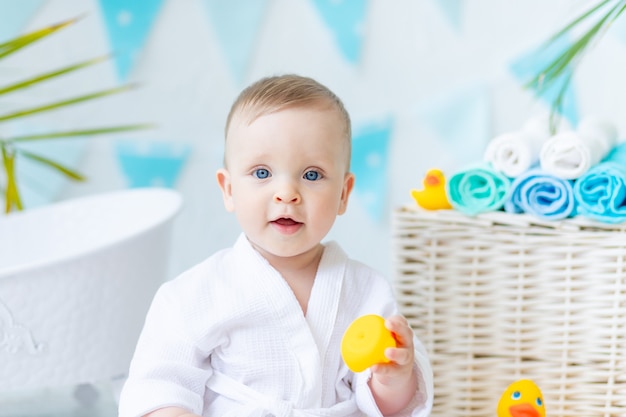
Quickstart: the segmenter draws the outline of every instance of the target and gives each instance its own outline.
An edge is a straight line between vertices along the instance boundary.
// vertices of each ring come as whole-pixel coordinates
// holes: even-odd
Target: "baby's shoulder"
[[[385,283],[389,281],[386,276],[377,270],[363,262],[350,258],[347,262],[347,266],[346,273],[361,282],[365,280],[373,282],[378,282]]]
[[[226,271],[229,269],[228,264],[233,262],[229,258],[230,249],[225,249],[217,252],[186,270],[162,286],[169,292],[181,293],[180,292],[198,295],[204,293],[213,286],[218,285],[225,280]]]
[[[388,278],[382,273],[362,262],[354,259],[348,259],[346,265],[344,277],[344,284],[347,290],[356,293],[390,294],[391,290],[391,284]]]

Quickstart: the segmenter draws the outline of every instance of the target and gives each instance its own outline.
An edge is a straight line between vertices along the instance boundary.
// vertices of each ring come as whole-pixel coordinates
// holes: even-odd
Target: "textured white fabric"
[[[166,406],[180,406],[202,416],[274,417],[345,416],[380,416],[368,386],[369,370],[356,375],[348,370],[340,356],[340,342],[344,331],[356,317],[366,314],[379,314],[386,317],[398,312],[388,280],[368,267],[349,259],[335,242],[327,243],[318,269],[305,316],[288,284],[249,243],[243,234],[233,247],[219,252],[177,278],[164,284],[156,294],[146,320],[120,399],[120,417],[136,417]],[[415,339],[419,389],[409,409],[402,416],[427,417],[432,406],[433,389],[432,372],[424,347]]]
[[[548,121],[537,118],[533,118],[528,121],[520,131],[507,132],[497,136],[490,141],[486,148],[484,155],[484,160],[490,163],[495,170],[509,177],[514,178],[519,176],[538,163],[540,152],[544,143],[549,136],[549,128]]]
[[[490,163],[495,170],[502,173],[508,177],[516,178],[538,162],[543,139],[529,132],[520,131],[503,133],[490,141],[485,151],[484,160]]]
[[[563,179],[576,179],[582,176],[587,170],[601,161],[611,150],[615,145],[617,138],[617,129],[610,123],[592,118],[586,118],[581,121],[576,131],[571,131],[560,133],[547,140],[540,151],[540,160],[541,168],[546,172]]]

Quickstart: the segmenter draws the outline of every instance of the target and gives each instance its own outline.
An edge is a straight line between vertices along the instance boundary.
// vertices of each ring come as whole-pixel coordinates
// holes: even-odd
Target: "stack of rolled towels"
[[[567,129],[551,136],[546,120],[532,119],[518,131],[504,133],[492,139],[484,152],[484,159],[479,163],[453,173],[447,181],[446,190],[450,204],[455,209],[469,215],[501,210],[512,213],[527,213],[544,220],[558,220],[578,215],[606,223],[620,223],[626,221],[626,142],[618,143],[617,130],[614,125],[606,121],[590,117],[582,120],[574,130]]]

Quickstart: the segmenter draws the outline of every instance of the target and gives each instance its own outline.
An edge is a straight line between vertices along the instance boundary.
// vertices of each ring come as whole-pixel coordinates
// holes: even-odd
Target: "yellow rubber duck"
[[[497,406],[497,417],[546,417],[545,409],[543,397],[541,391],[535,383],[531,380],[525,379],[521,379],[510,384],[502,395]]]
[[[443,172],[438,169],[430,169],[426,174],[423,180],[423,190],[411,189],[411,195],[416,202],[418,206],[428,210],[451,209],[452,207],[449,202],[446,194],[445,183],[445,178]]]
[[[383,317],[376,315],[364,315],[354,320],[345,332],[341,342],[341,355],[348,368],[354,372],[361,372],[370,367],[376,364],[389,362],[384,353],[386,348],[391,347],[396,347],[396,341],[392,334],[384,325],[385,321]]]

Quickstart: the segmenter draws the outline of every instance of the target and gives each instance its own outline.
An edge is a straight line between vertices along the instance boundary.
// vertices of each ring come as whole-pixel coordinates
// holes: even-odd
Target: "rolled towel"
[[[494,170],[489,164],[479,166],[471,167],[453,174],[447,184],[447,191],[449,200],[452,207],[468,215],[475,215],[482,212],[495,211],[501,209],[506,199],[512,181],[504,175]]]
[[[544,171],[563,179],[574,179],[578,178],[603,159],[615,145],[617,137],[617,130],[612,124],[595,118],[586,118],[581,121],[576,131],[568,131],[557,134],[546,141],[543,146],[540,153],[540,165]]]
[[[504,204],[505,211],[513,213],[527,213],[541,219],[550,220],[554,220],[566,218],[572,216],[575,212],[576,203],[573,191],[572,181],[562,179],[546,173],[539,169],[533,169],[528,171],[514,180],[511,186],[511,191],[508,199]]]
[[[507,132],[497,136],[489,142],[484,154],[484,160],[492,165],[493,169],[509,177],[514,178],[522,174],[539,162],[539,156],[543,143],[549,138],[549,124],[547,120],[537,118],[533,118],[528,121],[520,131]]]
[[[574,195],[578,205],[578,213],[585,217],[605,223],[620,223],[626,221],[626,142],[614,148],[604,161],[593,167],[574,183]]]

